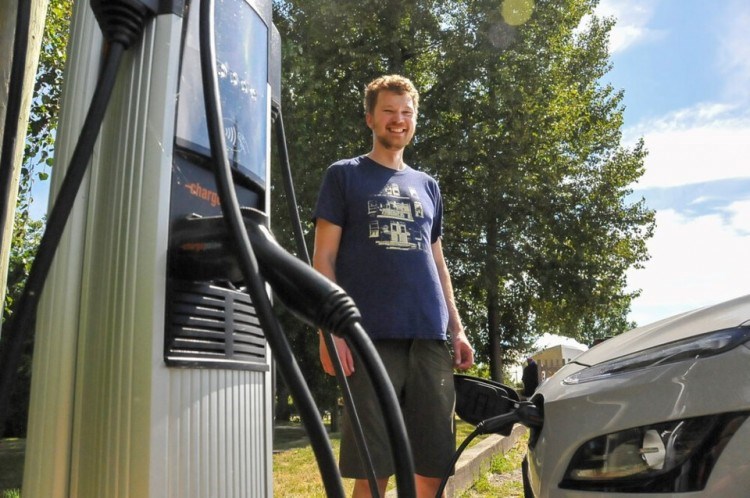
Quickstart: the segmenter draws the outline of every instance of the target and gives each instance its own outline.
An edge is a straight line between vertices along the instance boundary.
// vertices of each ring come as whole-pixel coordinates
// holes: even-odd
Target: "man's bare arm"
[[[315,269],[332,281],[336,282],[335,270],[342,231],[341,227],[324,219],[318,218],[316,223],[314,249],[312,261]],[[344,375],[349,376],[354,370],[354,362],[348,346],[344,340],[334,336],[334,341],[343,369]],[[330,375],[335,375],[333,364],[321,332],[319,332],[319,351],[321,363],[325,372]]]
[[[449,314],[448,328],[451,338],[454,350],[454,363],[455,367],[461,370],[465,370],[471,367],[474,362],[474,351],[465,333],[455,301],[453,288],[451,279],[443,253],[441,240],[439,238],[432,246],[432,251]]]

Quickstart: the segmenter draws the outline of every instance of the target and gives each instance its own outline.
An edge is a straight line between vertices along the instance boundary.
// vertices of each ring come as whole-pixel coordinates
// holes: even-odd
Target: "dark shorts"
[[[414,459],[416,474],[428,477],[443,477],[454,455],[456,442],[454,418],[455,398],[452,358],[445,341],[415,339],[411,340],[380,340],[374,342],[389,375],[401,407]],[[394,466],[386,427],[379,404],[362,363],[355,355],[355,373],[347,377],[377,477],[383,478],[394,474]],[[340,455],[340,469],[343,477],[365,479],[367,474],[359,456],[349,414],[345,408],[342,424],[342,435]]]

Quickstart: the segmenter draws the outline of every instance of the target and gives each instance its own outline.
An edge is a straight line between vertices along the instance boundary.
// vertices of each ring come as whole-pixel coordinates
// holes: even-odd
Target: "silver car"
[[[524,467],[525,498],[589,497],[596,496],[632,498],[636,492],[638,497],[750,497],[750,423],[746,420],[750,412],[750,299],[749,295],[717,305],[682,314],[635,329],[605,341],[583,353],[540,386],[527,407],[536,410],[533,420],[519,419],[530,427],[529,447]]]

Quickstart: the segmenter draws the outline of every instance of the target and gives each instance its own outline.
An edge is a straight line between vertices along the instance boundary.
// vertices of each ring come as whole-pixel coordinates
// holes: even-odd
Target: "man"
[[[417,497],[434,497],[455,450],[453,368],[468,369],[473,363],[473,350],[466,336],[455,304],[451,280],[442,250],[442,201],[436,180],[404,163],[403,152],[415,133],[419,96],[413,84],[404,77],[392,75],[376,78],[365,89],[365,120],[373,135],[372,149],[368,154],[335,163],[328,168],[322,184],[314,216],[316,221],[313,265],[320,272],[343,287],[355,301],[362,315],[362,322],[383,360],[400,401],[415,460]],[[336,348],[352,391],[373,462],[380,492],[383,497],[389,477],[394,471],[382,416],[365,374],[358,371],[359,362],[344,340],[335,337]],[[353,497],[370,497],[368,480],[355,448],[349,417],[344,415],[340,461],[342,476],[356,478]],[[330,376],[335,374],[326,345],[321,337],[319,348],[323,368]],[[452,363],[446,342],[449,333],[455,356]]]
[[[527,364],[524,368],[522,374],[522,382],[524,387],[522,394],[525,398],[531,397],[539,385],[539,376],[538,365],[532,357],[527,357]]]

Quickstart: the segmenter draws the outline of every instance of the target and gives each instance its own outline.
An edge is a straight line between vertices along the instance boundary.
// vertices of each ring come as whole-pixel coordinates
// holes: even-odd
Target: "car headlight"
[[[560,487],[567,489],[612,492],[689,492],[703,489],[714,465],[728,441],[749,415],[746,411],[672,421],[638,427],[596,437],[581,445],[572,458]]]
[[[750,340],[750,327],[739,327],[709,333],[661,345],[597,364],[570,375],[562,381],[566,384],[577,384],[594,381],[637,370],[665,364],[711,356],[722,353]]]

